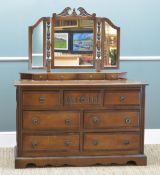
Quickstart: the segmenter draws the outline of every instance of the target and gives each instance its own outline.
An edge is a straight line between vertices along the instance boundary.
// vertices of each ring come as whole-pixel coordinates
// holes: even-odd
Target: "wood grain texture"
[[[17,93],[17,135],[16,168],[23,168],[27,166],[27,164],[34,164],[37,166],[44,166],[49,164],[55,166],[71,165],[76,166],[84,166],[100,164],[105,165],[114,163],[119,164],[127,164],[127,162],[132,161],[139,165],[146,165],[146,158],[144,154],[144,111],[145,83],[122,80],[65,80],[55,80],[50,81],[40,80],[21,80],[16,83]]]

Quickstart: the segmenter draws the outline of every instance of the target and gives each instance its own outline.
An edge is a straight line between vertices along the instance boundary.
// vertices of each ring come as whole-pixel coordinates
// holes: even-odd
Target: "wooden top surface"
[[[146,85],[148,84],[143,82],[137,81],[121,80],[65,80],[53,81],[47,80],[43,81],[33,80],[20,80],[15,82],[15,86],[73,86],[71,87],[76,86],[121,86],[134,85],[132,86],[141,85]]]

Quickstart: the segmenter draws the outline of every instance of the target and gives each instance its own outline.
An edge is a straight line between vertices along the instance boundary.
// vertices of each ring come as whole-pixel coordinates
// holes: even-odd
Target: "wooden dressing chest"
[[[18,168],[25,168],[27,165],[40,167],[47,166],[60,166],[67,165],[80,166],[116,164],[122,165],[120,164],[134,163],[138,165],[146,165],[146,157],[144,154],[144,121],[145,99],[145,84],[139,82],[123,80],[65,80],[65,75],[62,80],[32,80],[21,80],[16,82],[17,94],[17,141],[15,167]]]

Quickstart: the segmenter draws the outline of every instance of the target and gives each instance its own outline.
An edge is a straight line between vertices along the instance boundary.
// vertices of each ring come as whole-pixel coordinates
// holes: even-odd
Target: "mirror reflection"
[[[117,65],[117,30],[112,27],[109,23],[105,21],[104,27],[105,25],[104,31],[105,29],[104,36],[105,34],[104,39],[104,67],[116,67]]]
[[[94,20],[82,19],[75,19],[71,18],[73,19],[55,19],[54,24],[54,66],[58,66],[73,67],[71,66],[78,67],[84,67],[93,66],[93,57],[94,37]]]
[[[33,29],[32,34],[32,67],[43,67],[43,21],[42,21]]]

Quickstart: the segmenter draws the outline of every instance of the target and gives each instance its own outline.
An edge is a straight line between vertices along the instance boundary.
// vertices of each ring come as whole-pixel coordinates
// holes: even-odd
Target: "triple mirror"
[[[76,10],[69,7],[67,7],[60,14],[53,13],[52,17],[43,17],[38,20],[34,25],[29,27],[29,68],[45,68],[49,65],[52,69],[57,68],[96,68],[98,61],[99,63],[100,69],[117,68],[119,67],[120,36],[120,28],[114,25],[108,18],[100,17],[96,17],[96,13],[89,14],[84,8],[80,7]]]

